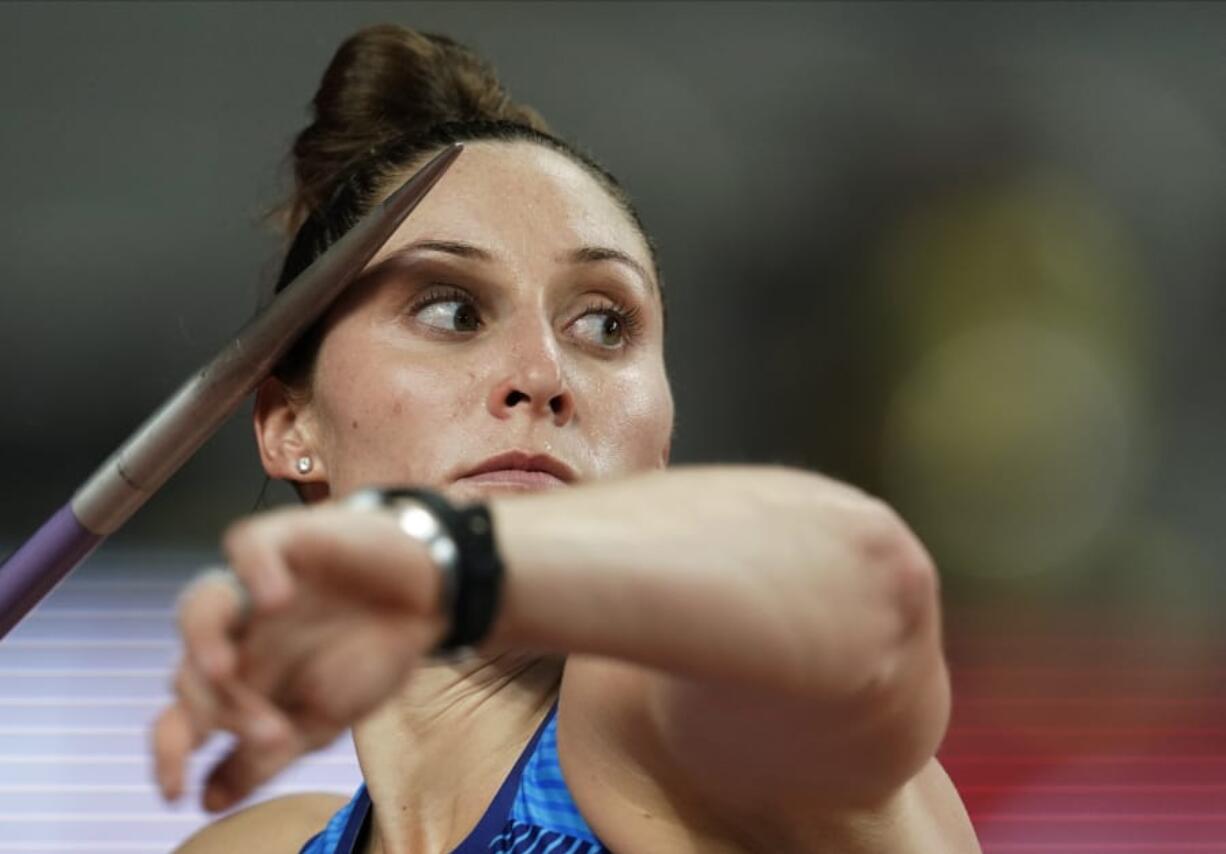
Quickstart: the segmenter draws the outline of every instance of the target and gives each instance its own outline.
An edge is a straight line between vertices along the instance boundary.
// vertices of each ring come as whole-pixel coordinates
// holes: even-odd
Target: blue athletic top
[[[557,751],[555,704],[535,733],[476,826],[450,854],[613,854],[597,838],[580,814],[562,776]],[[354,854],[369,834],[371,802],[364,782],[353,798],[333,816],[324,829],[305,844],[299,854]]]

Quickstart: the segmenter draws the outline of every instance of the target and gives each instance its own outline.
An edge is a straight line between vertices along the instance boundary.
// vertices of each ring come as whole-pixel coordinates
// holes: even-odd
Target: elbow
[[[873,704],[913,687],[915,670],[932,671],[934,661],[942,661],[939,575],[934,561],[915,534],[889,505],[847,484],[812,475],[797,524],[813,534],[797,551],[804,554],[805,566],[799,574],[816,584],[792,598],[797,608],[804,608],[795,662],[818,679],[806,682],[828,701]]]
[[[872,735],[873,748],[865,754],[865,767],[873,769],[872,777],[880,793],[894,791],[918,772],[935,754],[947,730],[952,702],[950,683],[942,646],[939,577],[933,560],[910,529],[888,508],[884,508],[885,520],[867,548],[866,556],[874,562],[873,570],[878,578],[882,631],[873,647],[873,660],[867,667],[858,700],[858,719]]]
[[[935,563],[916,535],[889,505],[851,485],[831,480],[820,475],[804,472],[801,481],[804,498],[798,505],[804,507],[804,525],[812,530],[840,532],[849,568],[853,577],[851,588],[858,588],[866,603],[897,630],[890,633],[893,641],[915,639],[940,623],[940,584]],[[819,545],[813,550],[821,555],[827,552]]]
[[[863,572],[874,589],[872,594],[879,610],[876,656],[878,663],[876,676],[879,689],[889,695],[914,689],[916,672],[931,673],[935,662],[943,663],[941,628],[939,576],[934,561],[916,536],[890,507],[874,499],[877,518],[861,545]]]
[[[886,658],[909,657],[917,645],[931,651],[940,644],[940,588],[938,572],[933,560],[914,533],[889,506],[879,500],[867,498],[867,507],[860,512],[865,518],[854,529],[852,549],[858,566],[856,573],[864,582],[869,600],[878,614],[881,629],[877,638],[885,647]]]
[[[940,605],[940,591],[939,576],[934,561],[915,535],[891,509],[885,508],[890,520],[884,555],[889,596],[903,640],[925,643],[939,643]]]
[[[846,485],[823,480],[805,511],[809,530],[819,532],[809,553],[822,556],[805,575],[825,582],[814,597],[796,596],[810,617],[801,645],[810,654],[798,657],[808,665],[804,682],[824,733],[840,732],[839,741],[855,758],[855,771],[840,778],[841,796],[857,803],[878,803],[894,794],[932,759],[946,733],[951,709],[951,692],[941,636],[940,580],[935,563],[916,535],[887,504]]]
[[[797,551],[806,555],[802,575],[818,585],[793,597],[793,604],[800,610],[793,625],[804,626],[791,659],[803,685],[822,703],[832,703],[859,718],[866,710],[913,701],[918,692],[933,710],[948,710],[948,685],[942,648],[939,575],[934,561],[917,536],[888,504],[850,485],[805,472],[796,481],[797,528],[813,534]],[[775,495],[788,495],[786,490],[775,488]],[[941,718],[928,710],[927,719]]]

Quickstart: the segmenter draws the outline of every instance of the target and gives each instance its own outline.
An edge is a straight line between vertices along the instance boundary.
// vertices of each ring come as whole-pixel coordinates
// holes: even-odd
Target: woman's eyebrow
[[[421,251],[431,251],[447,254],[466,259],[488,262],[494,260],[492,253],[473,244],[459,241],[424,239],[410,243],[391,252],[385,260],[402,259]]]
[[[391,252],[377,264],[364,273],[362,277],[375,276],[391,267],[397,266],[411,260],[413,256],[421,252],[435,252],[450,255],[454,257],[488,263],[496,260],[492,253],[476,245],[461,241],[422,239],[405,245]],[[628,268],[654,293],[658,294],[658,284],[646,269],[629,254],[621,250],[606,246],[586,245],[562,254],[558,259],[561,263],[586,264],[609,262],[618,263]]]
[[[584,264],[610,261],[624,265],[634,272],[648,287],[654,293],[658,293],[658,286],[654,279],[640,263],[627,253],[611,247],[587,245],[563,254],[558,260],[573,264]]]
[[[402,267],[410,263],[417,254],[424,252],[436,252],[450,255],[454,257],[483,262],[490,262],[494,260],[493,253],[467,242],[427,239],[423,239],[407,244],[392,251],[377,263],[360,273],[360,280],[374,279],[394,268]]]

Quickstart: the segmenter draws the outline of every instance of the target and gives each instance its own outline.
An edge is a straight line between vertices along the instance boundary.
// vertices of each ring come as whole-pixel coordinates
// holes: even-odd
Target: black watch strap
[[[479,503],[457,508],[438,492],[420,488],[398,488],[380,490],[384,505],[406,498],[417,501],[435,514],[456,545],[458,551],[450,628],[436,652],[452,652],[479,644],[489,633],[496,616],[500,599],[504,567],[497,551],[491,514],[484,504]]]

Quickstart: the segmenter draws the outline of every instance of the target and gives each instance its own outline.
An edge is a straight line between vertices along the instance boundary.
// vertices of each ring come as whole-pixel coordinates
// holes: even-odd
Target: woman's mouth
[[[550,489],[567,485],[576,480],[575,469],[551,455],[524,450],[511,450],[490,457],[478,464],[467,468],[466,473],[454,480],[454,484],[520,491]]]

